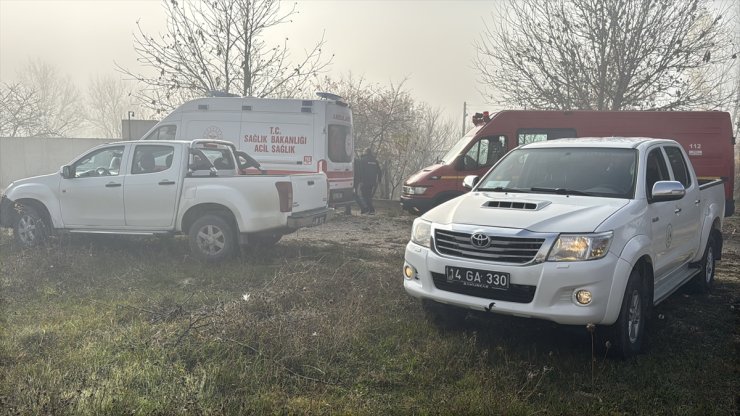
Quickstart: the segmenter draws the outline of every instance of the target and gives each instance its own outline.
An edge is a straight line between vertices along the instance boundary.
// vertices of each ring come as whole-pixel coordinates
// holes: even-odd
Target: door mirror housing
[[[682,199],[686,192],[684,187],[680,182],[674,181],[658,181],[653,186],[650,202],[658,202],[673,201]]]
[[[475,175],[469,175],[464,178],[462,185],[464,188],[471,189],[477,184],[479,180],[479,176]]]
[[[61,167],[60,173],[62,177],[66,179],[70,179],[74,177],[74,173],[72,167],[68,165],[65,165]]]

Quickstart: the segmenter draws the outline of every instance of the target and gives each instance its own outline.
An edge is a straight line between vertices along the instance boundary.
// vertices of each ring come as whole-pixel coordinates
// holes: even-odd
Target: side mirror
[[[674,201],[683,198],[686,192],[684,187],[680,182],[674,181],[658,181],[653,186],[650,202],[657,202]]]
[[[61,167],[61,176],[66,179],[69,179],[74,177],[74,173],[71,166],[67,165]]]
[[[468,189],[472,189],[478,182],[479,180],[479,176],[475,175],[469,175],[464,178],[464,179],[462,183],[463,187]]]
[[[246,169],[251,167],[260,168],[260,163],[246,153],[242,151],[235,152],[238,166],[241,169]]]

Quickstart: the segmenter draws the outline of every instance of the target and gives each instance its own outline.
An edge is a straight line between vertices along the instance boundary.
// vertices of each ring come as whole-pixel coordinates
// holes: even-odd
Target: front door
[[[97,149],[87,154],[73,163],[70,167],[74,177],[63,179],[60,183],[60,204],[62,217],[65,227],[78,228],[108,228],[121,226],[125,225],[123,197],[123,185],[124,175],[120,168],[124,154],[125,146],[117,145]]]

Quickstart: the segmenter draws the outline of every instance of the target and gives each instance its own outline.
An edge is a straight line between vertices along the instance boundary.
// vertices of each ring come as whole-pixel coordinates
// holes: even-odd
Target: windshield
[[[439,161],[444,164],[448,164],[452,163],[457,156],[461,153],[464,148],[471,140],[475,135],[483,126],[477,126],[472,129],[465,134]]]
[[[537,193],[548,193],[597,196],[619,198],[632,198],[634,194],[637,159],[637,151],[633,149],[583,148],[547,148],[545,149],[519,149],[511,152],[491,171],[480,182],[477,191],[513,191]]]

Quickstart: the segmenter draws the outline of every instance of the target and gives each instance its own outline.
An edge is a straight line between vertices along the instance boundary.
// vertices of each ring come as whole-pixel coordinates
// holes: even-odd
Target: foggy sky
[[[298,2],[299,14],[293,18],[293,22],[271,30],[268,44],[280,44],[285,36],[289,38],[289,48],[296,57],[320,38],[324,30],[326,43],[324,53],[336,55],[328,72],[334,79],[352,72],[353,77],[363,76],[368,82],[397,83],[408,77],[406,85],[414,98],[441,109],[447,117],[460,124],[463,102],[468,101],[470,111],[482,111],[489,108],[480,94],[472,61],[475,55],[473,44],[483,29],[483,18],[488,20],[497,2],[490,1],[306,0]],[[0,83],[16,80],[18,71],[31,59],[40,59],[57,67],[61,73],[71,75],[83,94],[87,90],[90,78],[99,75],[121,75],[114,71],[114,61],[128,68],[139,68],[133,48],[133,36],[138,18],[147,33],[153,35],[163,33],[165,26],[165,12],[160,0],[0,0]]]

